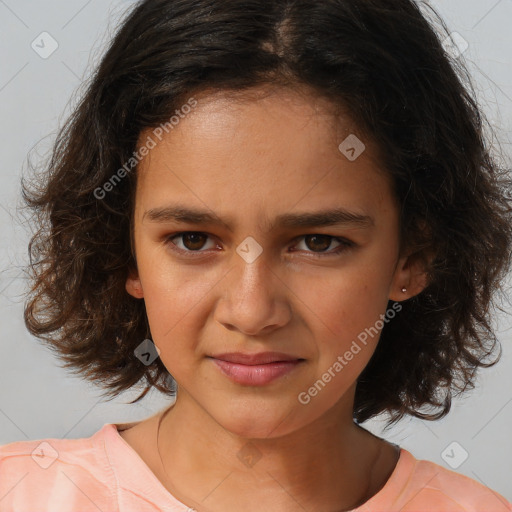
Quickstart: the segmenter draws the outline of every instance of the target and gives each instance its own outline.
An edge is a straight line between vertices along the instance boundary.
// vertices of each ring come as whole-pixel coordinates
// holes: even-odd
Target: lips
[[[289,373],[301,365],[304,359],[278,352],[267,352],[256,354],[234,353],[226,353],[217,355],[212,357],[213,361],[223,374],[235,383],[247,386],[263,386]]]
[[[249,365],[257,365],[285,361],[296,361],[301,359],[301,358],[278,352],[266,352],[251,354],[237,352],[235,353],[225,353],[212,356],[213,358],[233,363]]]

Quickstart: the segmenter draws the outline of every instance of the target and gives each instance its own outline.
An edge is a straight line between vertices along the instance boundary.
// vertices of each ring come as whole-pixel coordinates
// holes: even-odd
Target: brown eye
[[[182,234],[183,244],[187,249],[192,250],[197,250],[201,249],[205,242],[207,236],[199,233],[187,233],[183,235]]]
[[[310,235],[304,235],[300,237],[300,242],[294,246],[293,252],[298,251],[309,253],[310,257],[317,257],[319,258],[339,255],[344,252],[355,247],[354,243],[348,240],[342,238],[329,235],[317,234],[312,234]],[[333,242],[337,243],[332,250],[328,250]],[[304,247],[299,247],[302,243]]]
[[[325,235],[306,235],[305,240],[306,246],[310,249],[316,252],[323,252],[329,248],[332,242],[332,237]]]
[[[199,232],[181,232],[183,233],[178,233],[171,236],[167,237],[167,244],[174,246],[176,250],[183,252],[205,252],[200,249],[205,249],[205,243],[210,237],[206,234]],[[174,240],[178,240],[175,244]],[[212,247],[206,247],[207,249]]]
[[[316,234],[304,235],[300,237],[301,241],[294,246],[293,252],[295,252],[300,244],[304,244],[305,248],[299,249],[299,251],[309,253],[310,257],[320,257],[336,256],[347,250],[355,247],[354,243],[348,240],[330,235]],[[165,244],[172,250],[182,255],[187,255],[190,257],[197,255],[198,257],[209,249],[219,248],[209,234],[198,232],[181,232],[165,237]],[[334,241],[338,244],[334,249],[328,250]],[[211,245],[207,246],[209,238]]]

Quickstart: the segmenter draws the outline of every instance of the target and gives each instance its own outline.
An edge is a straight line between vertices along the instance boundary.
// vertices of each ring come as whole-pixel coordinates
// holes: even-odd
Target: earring
[[[401,291],[404,293],[408,290],[407,289],[406,287],[402,287]]]

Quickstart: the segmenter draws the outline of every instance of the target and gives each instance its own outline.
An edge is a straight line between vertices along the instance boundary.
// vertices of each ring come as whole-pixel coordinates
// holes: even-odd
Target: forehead
[[[176,199],[182,202],[186,196],[197,205],[207,205],[225,210],[231,204],[235,208],[244,207],[253,214],[260,214],[279,203],[283,208],[291,209],[296,205],[321,205],[323,201],[339,202],[348,207],[361,207],[381,202],[390,192],[389,177],[379,165],[374,148],[370,141],[364,140],[348,116],[339,115],[339,110],[326,99],[286,89],[252,91],[250,96],[224,93],[194,96],[198,104],[190,111],[179,116],[179,122],[161,136],[161,140],[155,139],[152,129],[144,130],[139,138],[139,148],[151,137],[158,142],[142,160],[137,169],[138,176],[137,197],[147,207],[154,207]],[[346,157],[346,140],[361,154],[354,160]]]

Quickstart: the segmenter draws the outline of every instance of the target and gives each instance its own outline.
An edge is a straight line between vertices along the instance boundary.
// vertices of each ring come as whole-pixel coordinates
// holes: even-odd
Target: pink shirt
[[[115,424],[106,424],[91,437],[78,439],[49,439],[30,441],[19,441],[0,446],[0,512],[192,512],[189,508],[169,493],[131,446],[117,432],[136,423]],[[364,512],[512,512],[512,505],[502,496],[474,480],[431,462],[415,459],[410,452],[402,448],[399,460],[391,476],[383,488],[367,502],[354,510]]]

